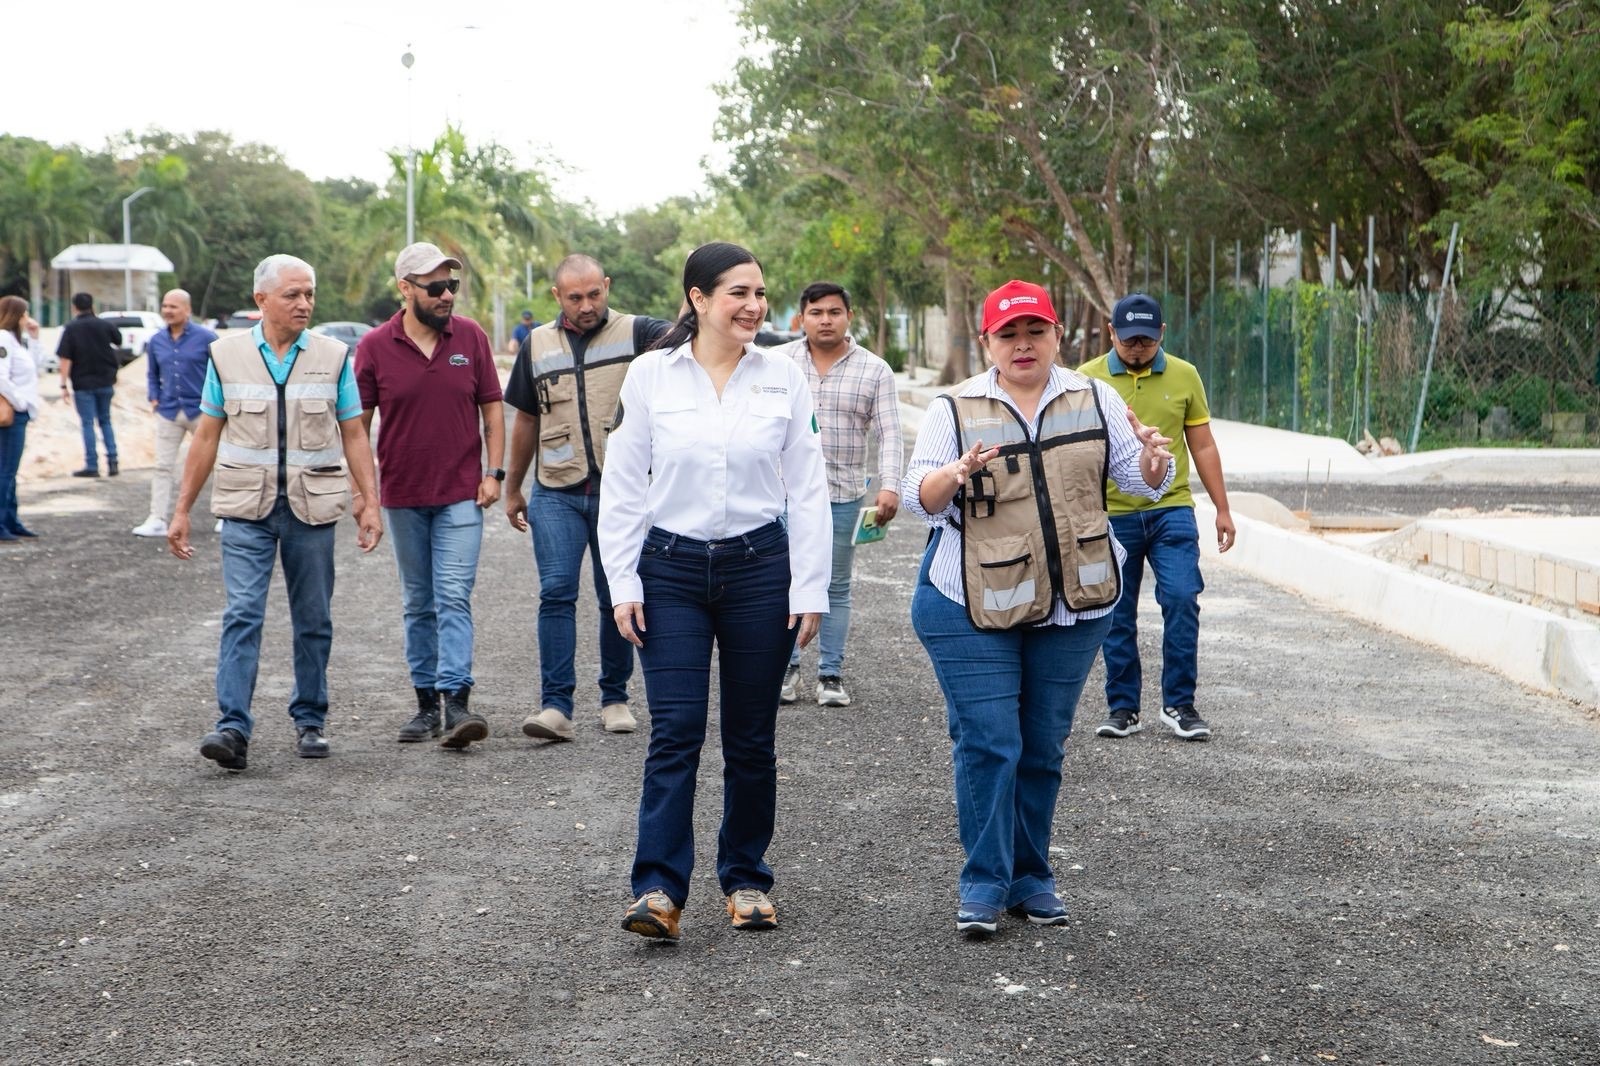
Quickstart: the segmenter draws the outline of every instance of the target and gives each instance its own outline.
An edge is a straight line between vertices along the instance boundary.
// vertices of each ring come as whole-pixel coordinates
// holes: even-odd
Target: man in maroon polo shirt
[[[407,743],[440,736],[443,747],[461,748],[488,735],[486,718],[469,710],[472,675],[473,631],[471,600],[482,538],[483,509],[498,501],[504,476],[502,394],[489,340],[477,322],[452,315],[461,262],[425,241],[405,247],[396,258],[395,275],[403,306],[387,323],[364,334],[357,346],[354,368],[365,421],[369,428],[375,409],[380,415],[377,445],[380,497],[394,546],[402,588],[405,652],[418,704],[416,715],[400,729],[398,740]]]

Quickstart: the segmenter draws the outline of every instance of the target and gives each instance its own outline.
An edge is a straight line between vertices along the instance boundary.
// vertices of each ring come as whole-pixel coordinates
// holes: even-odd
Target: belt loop
[[[742,540],[746,549],[745,559],[752,558],[756,554],[748,534],[742,534],[740,539]]]
[[[678,538],[676,534],[669,534],[667,542],[664,551],[664,555],[668,557],[672,556],[673,549]]]

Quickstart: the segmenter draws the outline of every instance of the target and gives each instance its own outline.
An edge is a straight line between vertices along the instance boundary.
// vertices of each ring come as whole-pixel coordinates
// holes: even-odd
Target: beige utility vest
[[[972,475],[955,500],[961,514],[963,582],[969,618],[977,629],[1002,630],[1046,621],[1058,596],[1077,611],[1109,606],[1117,600],[1121,578],[1112,547],[1104,494],[1109,461],[1109,436],[1096,391],[1091,387],[1058,394],[1041,412],[1038,439],[1032,438],[1027,422],[1009,403],[985,396],[944,396],[952,405],[959,451],[963,453],[977,441],[1000,448],[998,456]]]
[[[293,514],[306,524],[323,525],[337,521],[349,508],[350,498],[337,413],[338,384],[347,356],[347,346],[334,339],[308,333],[308,347],[298,353],[283,386],[275,382],[251,332],[241,332],[221,338],[211,345],[211,357],[222,387],[225,416],[213,478],[212,510],[217,516],[258,521],[270,513],[279,495],[286,495]]]
[[[633,315],[611,314],[600,328],[589,336],[579,355],[574,352],[571,335],[558,320],[529,333],[529,357],[537,395],[539,428],[535,473],[538,483],[550,489],[568,488],[599,477],[603,466],[605,443],[614,421],[621,387],[629,364],[635,357]]]

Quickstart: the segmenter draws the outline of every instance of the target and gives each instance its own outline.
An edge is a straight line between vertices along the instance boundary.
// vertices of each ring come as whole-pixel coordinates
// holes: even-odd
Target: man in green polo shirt
[[[1098,736],[1121,738],[1138,732],[1142,678],[1137,641],[1138,600],[1146,560],[1155,578],[1155,596],[1163,614],[1162,723],[1184,740],[1208,740],[1211,728],[1195,709],[1200,594],[1204,586],[1199,566],[1199,538],[1189,480],[1190,460],[1216,510],[1217,549],[1225,553],[1236,539],[1218,451],[1213,437],[1203,385],[1194,365],[1163,350],[1164,326],[1160,304],[1145,293],[1133,293],[1116,302],[1108,328],[1113,350],[1079,368],[1084,375],[1110,383],[1143,423],[1170,437],[1176,472],[1167,493],[1158,502],[1126,495],[1108,484],[1108,512],[1117,541],[1128,553],[1122,567],[1123,591],[1102,649],[1106,668],[1105,692],[1109,715],[1096,731]]]

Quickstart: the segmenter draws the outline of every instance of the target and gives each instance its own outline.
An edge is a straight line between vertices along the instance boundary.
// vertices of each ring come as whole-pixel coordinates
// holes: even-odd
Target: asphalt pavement
[[[781,713],[775,932],[738,934],[728,927],[711,871],[720,789],[715,725],[701,768],[698,868],[680,945],[656,945],[621,931],[646,731],[615,737],[598,729],[593,600],[581,603],[579,739],[550,747],[522,738],[519,721],[536,704],[535,576],[529,543],[491,513],[479,579],[476,707],[490,717],[491,739],[460,753],[393,742],[411,699],[400,642],[399,594],[389,545],[359,558],[352,524],[340,525],[329,760],[296,760],[286,713],[290,647],[281,583],[271,599],[249,772],[230,776],[196,755],[210,722],[222,591],[214,535],[198,521],[196,558],[184,565],[126,531],[144,516],[147,471],[87,484],[58,480],[28,487],[23,514],[42,540],[0,546],[0,1061],[8,1063],[1094,1063],[1600,1063],[1600,785],[1600,718],[1222,567],[1207,564],[1200,706],[1217,731],[1209,744],[1181,743],[1156,724],[1122,742],[1091,735],[1105,705],[1092,678],[1068,750],[1053,851],[1072,924],[1044,930],[1007,919],[989,941],[965,941],[952,930],[959,850],[942,700],[907,616],[923,532],[903,517],[885,543],[860,550],[846,710],[800,704]],[[1147,599],[1142,643],[1152,663],[1160,622]]]

